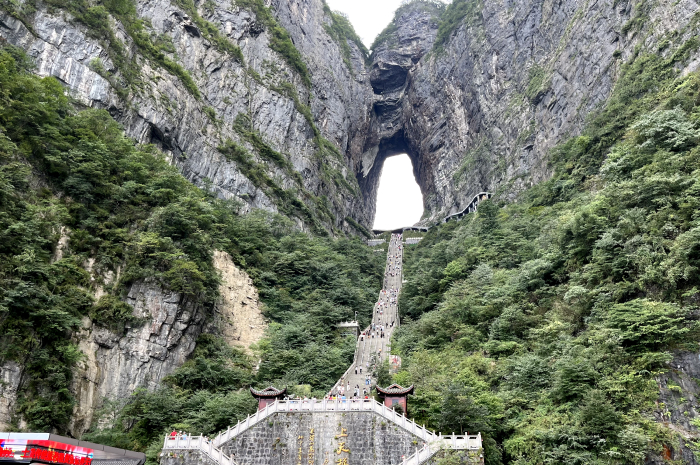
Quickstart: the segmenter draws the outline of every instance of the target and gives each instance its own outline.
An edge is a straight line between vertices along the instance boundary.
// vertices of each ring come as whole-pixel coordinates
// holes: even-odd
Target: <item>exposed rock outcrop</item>
[[[657,378],[659,389],[659,396],[655,413],[655,420],[668,428],[670,434],[674,436],[661,454],[655,454],[647,458],[646,465],[660,465],[667,462],[663,459],[672,460],[678,460],[685,464],[695,465],[699,463],[693,450],[698,448],[694,446],[700,439],[700,430],[696,425],[700,416],[697,407],[700,396],[700,387],[697,380],[700,379],[700,354],[689,352],[676,353],[674,358],[668,365],[668,371]]]
[[[134,309],[134,315],[143,321],[142,325],[129,328],[122,334],[92,324],[89,319],[85,319],[83,331],[75,335],[80,348],[86,356],[74,377],[73,391],[78,399],[70,427],[71,433],[77,436],[89,428],[95,411],[105,400],[123,402],[138,388],[155,389],[162,379],[184,363],[195,347],[196,339],[201,333],[205,317],[203,310],[197,302],[179,294],[166,291],[154,282],[141,282],[133,285],[126,300]]]
[[[221,275],[222,281],[220,288],[220,298],[215,307],[216,317],[214,324],[217,330],[229,345],[241,347],[249,351],[252,344],[257,342],[263,337],[267,324],[262,314],[262,309],[257,290],[254,286],[252,280],[247,273],[236,266],[229,254],[216,250],[214,257],[214,265]]]
[[[22,375],[22,368],[19,363],[12,361],[6,361],[0,368],[0,429],[7,431],[10,429],[13,418],[16,405],[17,396],[21,381]]]
[[[85,356],[74,378],[73,389],[77,402],[70,428],[71,433],[78,436],[89,428],[97,409],[104,406],[104,402],[123,403],[138,388],[155,389],[162,379],[184,363],[195,347],[198,336],[205,330],[219,334],[230,344],[248,349],[263,336],[267,324],[262,316],[258,295],[249,276],[235,266],[231,257],[225,252],[215,251],[214,264],[221,275],[220,300],[216,305],[214,318],[207,319],[203,308],[196,301],[165,290],[154,282],[141,282],[132,286],[126,301],[133,306],[135,316],[145,323],[128,329],[122,334],[95,325],[85,317],[83,331],[75,335],[75,339]],[[7,384],[2,397],[9,400],[15,393],[19,377],[12,374],[14,365],[7,372]],[[0,410],[0,420],[6,417],[4,410]]]
[[[373,51],[371,80],[376,93],[370,134],[364,146],[360,179],[368,209],[375,203],[378,179],[384,159],[398,152],[407,152],[412,159],[416,178],[424,194],[427,218],[438,219],[463,209],[478,191],[499,192],[509,199],[525,188],[548,178],[547,154],[552,147],[581,131],[588,115],[603,104],[611,94],[623,63],[633,55],[636,47],[658,54],[658,45],[674,32],[673,43],[676,47],[698,34],[698,25],[693,19],[699,8],[696,1],[661,0],[645,11],[633,1],[576,2],[541,0],[523,0],[506,4],[499,2],[477,2],[463,22],[440,48],[428,53],[437,33],[434,8],[419,4],[404,9],[393,24],[394,32]],[[687,72],[698,67],[697,53],[684,67]],[[664,53],[671,54],[675,47],[668,47]]]

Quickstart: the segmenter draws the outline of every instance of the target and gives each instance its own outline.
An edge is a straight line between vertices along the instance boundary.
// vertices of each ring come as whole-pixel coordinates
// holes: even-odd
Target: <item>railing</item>
[[[209,441],[200,436],[174,437],[166,436],[163,450],[197,450],[203,452],[220,465],[237,465],[231,457],[225,455],[219,448],[225,443],[276,413],[299,412],[332,412],[343,411],[374,412],[422,440],[426,445],[410,457],[404,459],[403,465],[421,465],[441,449],[468,450],[479,450],[482,446],[481,434],[475,435],[455,435],[447,436],[437,435],[384,405],[370,399],[331,400],[325,399],[320,401],[313,399],[309,400],[299,400],[277,401],[267,406]]]
[[[427,444],[421,449],[417,450],[413,455],[403,460],[402,465],[421,465],[426,462],[438,452],[445,449],[479,451],[482,447],[482,439],[480,433],[476,435],[452,435],[444,436],[440,435],[436,440]]]
[[[207,455],[215,462],[220,465],[237,465],[235,461],[230,457],[226,455],[219,449],[214,446],[213,441],[207,441],[201,436],[188,436],[185,438],[179,436],[173,437],[168,435],[165,439],[163,450],[197,450]]]
[[[482,202],[483,200],[487,200],[491,198],[493,194],[486,192],[481,192],[475,196],[467,207],[463,210],[454,214],[448,216],[444,218],[443,223],[447,223],[449,221],[454,218],[458,219],[462,217],[468,213],[476,212],[478,204]]]
[[[328,394],[329,396],[335,394],[333,393],[338,393],[338,389],[343,382],[349,378],[347,378],[356,365],[356,363],[354,360],[351,365],[331,389]],[[361,340],[358,336],[356,347],[356,352],[357,354]]]
[[[439,438],[437,435],[404,416],[398,413],[373,399],[361,399],[333,400],[325,399],[321,400],[311,399],[309,400],[279,400],[267,406],[217,436],[212,441],[214,447],[219,447],[275,413],[298,412],[326,412],[347,411],[374,412],[410,433],[416,436],[425,442],[432,442]]]

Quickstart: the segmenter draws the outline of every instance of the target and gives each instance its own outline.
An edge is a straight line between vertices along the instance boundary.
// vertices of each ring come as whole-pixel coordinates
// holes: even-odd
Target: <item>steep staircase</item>
[[[191,450],[199,452],[207,456],[212,461],[219,465],[238,465],[233,459],[225,454],[218,448],[214,446],[212,441],[202,436],[172,436],[168,435],[165,439],[162,455],[176,451],[184,451]]]
[[[372,387],[376,385],[376,379],[370,376],[370,384],[366,384],[366,380],[374,368],[390,357],[390,343],[393,332],[399,327],[398,298],[401,289],[403,273],[402,267],[403,257],[403,244],[400,235],[392,235],[388,248],[383,288],[373,309],[372,323],[363,332],[357,342],[354,360],[351,365],[330,391],[328,395],[344,395],[350,398],[357,385],[361,396],[364,388],[369,393]],[[384,338],[380,337],[382,332],[379,328],[383,328]]]
[[[481,435],[454,435],[446,436],[438,435],[374,399],[352,398],[353,387],[360,385],[360,393],[364,387],[368,392],[377,380],[371,379],[372,385],[366,385],[365,380],[370,369],[388,358],[390,350],[389,342],[394,329],[398,327],[399,320],[397,299],[402,285],[402,269],[403,245],[400,235],[393,235],[389,245],[384,284],[379,300],[375,306],[372,321],[375,328],[384,327],[384,338],[380,337],[382,331],[375,330],[375,337],[371,337],[372,325],[365,330],[364,337],[358,338],[354,362],[329,393],[335,399],[278,400],[221,433],[211,440],[200,436],[166,436],[162,453],[174,453],[171,451],[193,450],[201,452],[218,465],[239,465],[221,450],[222,446],[275,414],[295,412],[304,413],[342,412],[372,412],[421,440],[425,445],[411,456],[403,458],[403,465],[420,465],[425,463],[439,451],[446,449],[480,451],[482,446]],[[343,392],[346,398],[337,395]],[[362,375],[358,370],[363,367]]]

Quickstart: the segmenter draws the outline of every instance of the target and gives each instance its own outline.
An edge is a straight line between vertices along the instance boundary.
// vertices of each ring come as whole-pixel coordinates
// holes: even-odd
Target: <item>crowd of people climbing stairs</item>
[[[398,298],[401,288],[402,281],[403,241],[402,234],[392,234],[388,249],[383,288],[375,305],[371,324],[359,335],[353,364],[328,395],[332,397],[351,398],[367,398],[371,391],[376,385],[376,374],[379,367],[389,356],[391,335],[399,323],[398,306]]]

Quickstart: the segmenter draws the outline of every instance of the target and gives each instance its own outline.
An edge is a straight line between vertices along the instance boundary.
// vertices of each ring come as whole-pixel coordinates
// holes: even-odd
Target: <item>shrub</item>
[[[310,88],[311,84],[310,73],[299,51],[294,45],[288,32],[278,23],[269,10],[264,4],[262,0],[235,0],[235,4],[240,7],[245,8],[253,12],[258,20],[265,25],[270,35],[270,48],[280,54],[290,67],[298,73],[304,85]]]
[[[124,325],[128,323],[132,323],[138,320],[133,313],[133,308],[114,295],[107,294],[102,296],[92,308],[89,314],[90,318],[95,324],[119,331],[124,329]]]
[[[613,305],[605,316],[606,325],[619,331],[621,343],[633,350],[657,350],[667,347],[671,344],[685,341],[696,325],[690,322],[688,309],[684,309],[673,303],[656,302],[644,299],[638,299],[629,302]]]
[[[688,119],[684,111],[679,108],[671,110],[657,110],[644,115],[635,123],[630,127],[636,136],[636,141],[643,148],[647,148],[656,149],[660,148],[675,151],[683,151],[696,144],[700,133]]]

